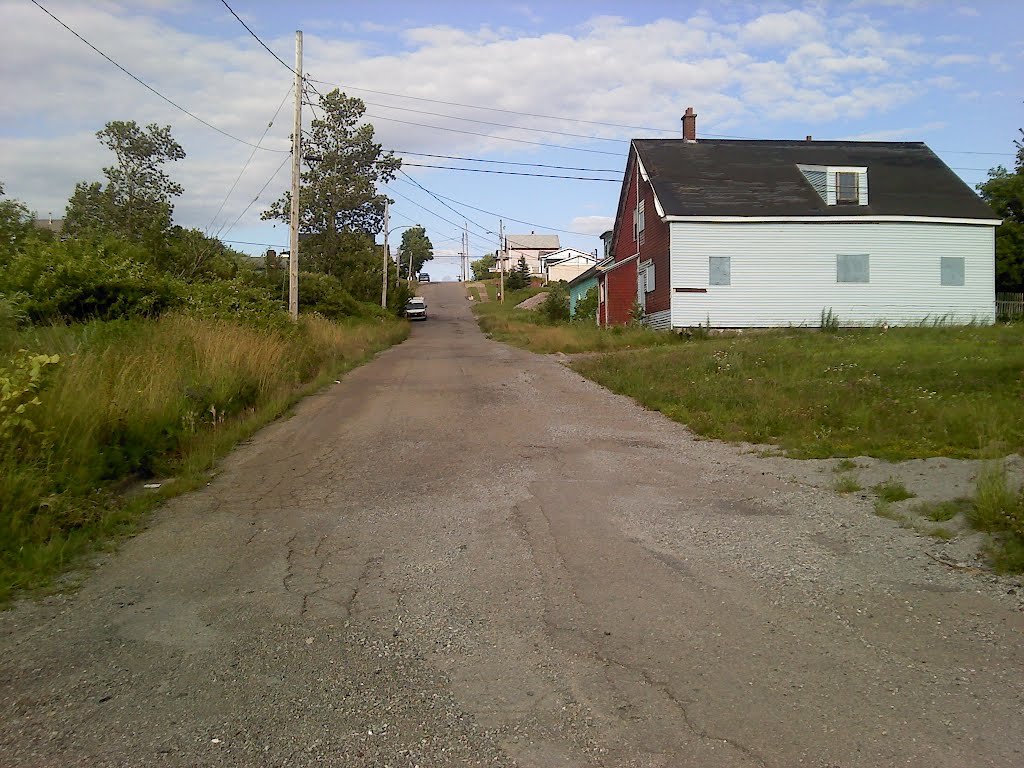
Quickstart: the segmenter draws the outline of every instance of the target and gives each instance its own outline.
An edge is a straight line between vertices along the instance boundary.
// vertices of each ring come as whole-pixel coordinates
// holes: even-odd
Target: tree
[[[520,255],[516,270],[519,274],[523,287],[529,287],[531,284],[531,274],[524,255]]]
[[[521,271],[517,267],[508,272],[505,278],[505,287],[507,291],[511,291],[520,289],[524,287],[524,283]]]
[[[18,200],[11,199],[7,200],[0,200],[0,264],[2,264],[7,255],[7,251],[33,231],[32,215],[26,205]],[[5,192],[2,182],[0,185],[0,197],[4,196]]]
[[[107,180],[105,188],[97,182],[77,184],[66,211],[64,230],[69,236],[112,234],[137,242],[162,238],[171,227],[173,209],[172,198],[182,194],[183,186],[171,180],[163,168],[164,164],[183,159],[186,153],[171,134],[170,127],[151,124],[142,129],[133,121],[111,121],[95,135],[115,156],[117,163],[102,170]]]
[[[309,165],[301,174],[300,203],[300,233],[331,235],[345,231],[374,234],[382,230],[385,196],[377,193],[377,185],[392,180],[401,165],[401,160],[375,142],[373,124],[359,122],[365,112],[364,101],[346,95],[335,89],[319,99],[323,117],[312,120],[311,136],[304,142],[303,153]],[[287,192],[261,215],[263,219],[290,220],[291,193]]]
[[[472,272],[474,280],[484,280],[491,276],[490,270],[497,262],[496,254],[487,254],[479,259],[469,262]]]
[[[401,264],[399,264],[400,274],[408,278],[418,275],[425,263],[434,258],[432,243],[426,235],[425,227],[417,226],[404,230],[399,251]],[[412,275],[407,274],[410,261],[411,256]]]
[[[996,261],[996,289],[1000,291],[1024,291],[1024,129],[1020,129],[1022,139],[1014,142],[1017,149],[1015,171],[1009,172],[1003,165],[990,170],[988,180],[977,187],[983,198],[991,205],[997,216],[1003,219],[1003,224],[997,228],[995,239]]]

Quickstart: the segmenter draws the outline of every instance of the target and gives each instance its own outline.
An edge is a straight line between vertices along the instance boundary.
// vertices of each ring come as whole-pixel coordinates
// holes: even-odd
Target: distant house
[[[51,216],[46,218],[37,218],[33,219],[33,226],[38,229],[50,232],[59,238],[63,230],[63,219],[55,219]]]
[[[715,327],[817,326],[828,311],[843,325],[932,321],[993,323],[994,319],[994,229],[1000,223],[989,207],[923,143],[907,142],[697,140],[695,115],[690,107],[683,119],[683,139],[632,140],[607,258],[598,265],[601,324],[626,323],[637,305],[646,324],[662,329],[691,327],[707,323]]]
[[[545,281],[550,282],[562,280],[567,282],[594,265],[598,258],[592,253],[587,253],[570,247],[566,247],[542,257],[541,267]]]
[[[581,299],[583,299],[591,289],[597,287],[598,283],[598,272],[596,264],[592,264],[590,268],[571,279],[568,283],[570,306],[570,317],[575,317],[577,313],[577,305]]]
[[[502,262],[506,273],[518,266],[520,257],[524,257],[531,274],[538,277],[544,277],[543,265],[542,261],[544,257],[561,249],[558,235],[537,234],[533,231],[529,234],[509,234],[504,237],[503,250],[491,271],[496,272],[502,271]]]

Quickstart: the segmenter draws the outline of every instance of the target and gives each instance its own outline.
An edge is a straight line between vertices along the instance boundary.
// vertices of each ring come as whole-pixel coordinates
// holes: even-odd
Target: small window
[[[653,263],[647,266],[643,271],[644,279],[645,293],[652,293],[655,289],[655,268]]]
[[[644,244],[645,214],[645,201],[640,200],[635,211],[634,222],[634,228],[635,240],[640,244]]]
[[[961,286],[965,285],[965,261],[963,257],[941,257],[940,261],[941,281],[941,285],[946,286]]]
[[[855,254],[851,255],[837,255],[837,283],[869,283],[869,256],[865,254]]]
[[[854,204],[859,204],[859,183],[858,174],[853,172],[838,172],[836,175],[836,197],[837,203]]]
[[[709,285],[726,286],[731,285],[731,257],[714,257],[709,257]]]

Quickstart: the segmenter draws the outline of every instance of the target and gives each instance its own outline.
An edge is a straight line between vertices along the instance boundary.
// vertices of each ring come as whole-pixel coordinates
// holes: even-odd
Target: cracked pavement
[[[722,767],[1013,766],[1024,765],[1022,613],[1003,582],[949,569],[928,556],[932,542],[871,515],[866,504],[799,483],[737,447],[695,439],[686,429],[580,378],[557,361],[488,341],[477,330],[460,285],[424,286],[432,319],[413,328],[411,338],[312,398],[229,455],[208,487],[172,500],[155,513],[146,530],[96,565],[76,592],[19,604],[0,618],[0,766],[549,766]]]

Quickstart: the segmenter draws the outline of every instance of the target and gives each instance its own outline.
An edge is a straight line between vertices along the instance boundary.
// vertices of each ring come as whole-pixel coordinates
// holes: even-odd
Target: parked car
[[[407,319],[412,320],[427,320],[427,305],[423,297],[416,296],[410,299],[405,305],[404,314]]]
[[[430,278],[429,274],[424,273],[420,273],[419,278],[419,282],[424,283],[430,283]]]

